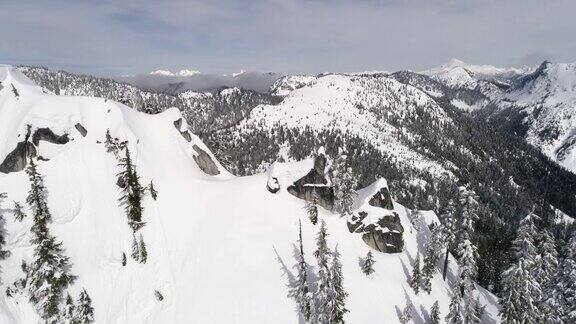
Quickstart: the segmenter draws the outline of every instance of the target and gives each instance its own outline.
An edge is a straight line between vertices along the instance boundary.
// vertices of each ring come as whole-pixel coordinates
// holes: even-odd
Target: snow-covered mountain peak
[[[175,73],[172,72],[167,70],[163,70],[159,70],[153,71],[148,74],[152,75],[173,76],[187,77],[196,75],[201,74],[201,72],[196,70],[188,69],[183,69]]]

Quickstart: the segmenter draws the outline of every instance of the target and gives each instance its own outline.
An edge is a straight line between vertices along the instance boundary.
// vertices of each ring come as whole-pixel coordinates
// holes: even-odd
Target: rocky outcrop
[[[28,158],[36,156],[36,150],[33,144],[27,141],[27,140],[18,143],[15,149],[8,154],[0,165],[0,172],[5,173],[18,172],[23,170],[27,165]]]
[[[280,185],[278,180],[276,177],[272,177],[268,179],[267,186],[266,186],[268,191],[271,193],[277,193],[280,189]]]
[[[183,136],[183,137],[187,142],[191,142],[192,139],[190,133],[187,131],[183,131],[185,132],[180,132],[181,136]]]
[[[193,145],[193,149],[199,154],[193,157],[195,161],[201,170],[206,173],[210,175],[219,175],[220,171],[215,163],[209,154],[196,145]]]
[[[38,146],[40,141],[46,141],[55,144],[65,144],[69,142],[68,134],[58,135],[56,135],[53,131],[48,128],[38,128],[34,133],[32,137],[32,141],[34,145]]]
[[[369,205],[389,210],[393,210],[395,208],[394,207],[390,193],[387,187],[383,187],[368,201]]]
[[[360,211],[357,215],[353,215],[347,223],[348,228],[351,233],[361,233],[363,241],[372,248],[380,252],[387,253],[397,253],[402,251],[404,246],[403,235],[404,229],[400,221],[398,214],[394,212],[392,214],[382,216],[374,223],[366,223],[365,220],[368,215],[366,211]]]
[[[76,131],[77,129],[79,133],[84,137],[87,135],[87,131],[85,127],[79,123],[76,123],[75,125]]]
[[[324,154],[320,154],[315,157],[313,169],[303,177],[296,181],[286,189],[288,192],[297,197],[311,202],[314,201],[319,205],[328,210],[332,210],[334,206],[334,194],[333,189],[329,184],[325,171],[327,160],[326,156]]]

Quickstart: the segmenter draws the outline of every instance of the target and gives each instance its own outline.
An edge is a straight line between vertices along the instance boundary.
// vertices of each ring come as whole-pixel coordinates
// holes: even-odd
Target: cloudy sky
[[[135,74],[158,69],[176,70],[189,68],[209,73],[232,73],[241,69],[264,72],[272,71],[290,73],[344,72],[374,70],[422,69],[441,64],[454,57],[472,63],[502,65],[534,64],[543,59],[566,62],[576,61],[576,1],[570,0],[348,0],[139,0],[0,0],[0,63],[19,64],[36,64],[73,71],[107,75]]]

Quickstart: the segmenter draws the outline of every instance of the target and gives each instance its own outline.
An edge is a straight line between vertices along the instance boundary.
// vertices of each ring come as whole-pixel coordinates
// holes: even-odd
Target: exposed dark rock
[[[350,232],[351,233],[356,232],[358,233],[363,231],[364,229],[364,225],[362,222],[367,216],[368,215],[366,212],[362,211],[357,215],[352,216],[350,221],[347,222],[347,226]]]
[[[363,229],[365,233],[362,237],[365,243],[376,250],[385,253],[397,253],[402,251],[404,246],[403,235],[402,236],[404,230],[401,224],[397,213],[392,213],[394,214],[384,216],[377,221],[378,226],[367,226]]]
[[[37,147],[39,144],[40,140],[46,141],[55,144],[65,144],[69,142],[68,134],[58,135],[54,134],[49,128],[38,128],[34,133],[32,137],[32,141]]]
[[[280,185],[277,178],[275,177],[270,177],[267,183],[267,190],[272,193],[277,193],[280,189]]]
[[[216,175],[220,173],[220,172],[216,164],[212,159],[209,154],[196,145],[193,145],[193,149],[198,153],[198,155],[193,157],[195,161],[201,170],[206,173],[210,175]]]
[[[297,197],[311,202],[315,200],[317,204],[328,210],[332,210],[334,205],[334,195],[333,188],[327,185],[328,183],[327,176],[324,171],[327,161],[326,156],[322,154],[315,156],[313,169],[303,177],[295,182],[287,188],[288,192]]]
[[[393,210],[394,206],[392,200],[389,190],[385,187],[382,187],[369,201],[369,205],[382,208],[389,210]]]
[[[27,141],[28,137],[23,141],[18,143],[15,149],[6,156],[4,160],[0,166],[0,172],[5,173],[18,172],[23,170],[27,165],[27,161],[28,157],[36,156],[36,150],[33,144]]]
[[[84,138],[87,134],[87,131],[85,127],[79,123],[77,123],[76,125],[75,123],[75,127]]]
[[[184,138],[187,142],[191,142],[192,139],[190,133],[187,131],[183,131],[185,132],[180,132],[180,133]]]
[[[37,159],[41,161],[49,161],[49,159],[42,156],[38,156]]]
[[[180,119],[175,120],[173,123],[175,127],[178,131],[180,131],[182,123],[182,118],[178,118]]]

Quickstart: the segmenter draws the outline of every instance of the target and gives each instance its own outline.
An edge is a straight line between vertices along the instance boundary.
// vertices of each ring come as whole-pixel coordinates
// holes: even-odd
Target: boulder
[[[185,132],[180,132],[180,133],[187,142],[191,142],[192,139],[190,133],[187,131],[183,131]]]
[[[182,123],[182,118],[178,118],[180,119],[175,120],[173,123],[175,127],[178,131],[180,131]]]
[[[37,147],[39,144],[40,140],[46,141],[55,144],[65,144],[69,142],[68,134],[58,135],[56,135],[53,131],[48,128],[38,128],[34,133],[32,137],[32,141]]]
[[[87,131],[85,127],[79,123],[77,123],[76,122],[75,127],[82,136],[85,137],[87,135]]]
[[[385,253],[397,253],[402,251],[404,247],[404,243],[402,234],[404,230],[401,224],[400,219],[397,213],[393,213],[392,215],[386,215],[382,217],[372,226],[366,226],[364,229],[364,233],[362,237],[365,243],[376,250]]]
[[[389,210],[393,210],[395,208],[394,207],[390,193],[387,187],[383,187],[368,201],[369,205],[376,207],[378,207]]]
[[[320,154],[315,157],[313,169],[310,171],[303,177],[296,181],[286,189],[288,192],[297,197],[311,202],[314,201],[319,205],[328,210],[332,210],[334,206],[334,194],[333,189],[328,183],[327,175],[325,174],[325,170],[327,159],[324,154]]]
[[[201,170],[206,173],[210,175],[218,175],[220,172],[216,164],[212,159],[209,154],[196,145],[193,145],[193,149],[199,154],[193,157],[195,161]]]
[[[273,194],[278,192],[280,189],[280,185],[277,178],[276,177],[272,177],[268,179],[267,186],[266,186],[268,191]]]
[[[27,161],[28,157],[32,157],[36,156],[36,150],[33,144],[27,141],[27,137],[26,140],[18,143],[15,149],[8,154],[0,165],[0,172],[5,173],[18,172],[24,170],[27,165]]]

